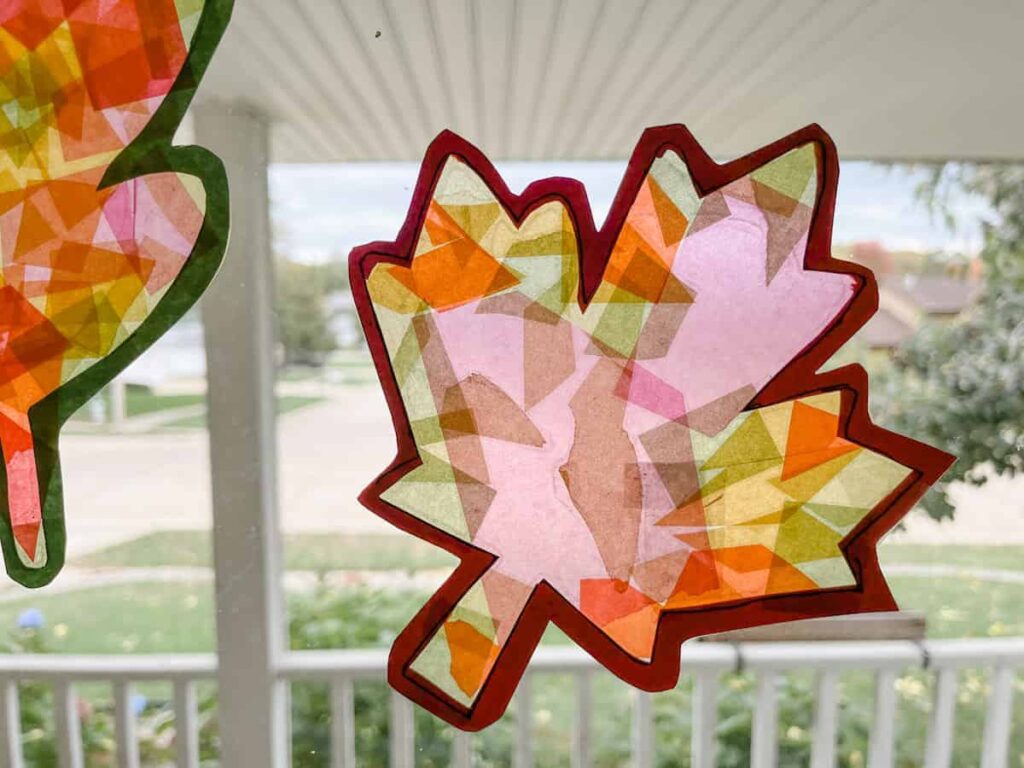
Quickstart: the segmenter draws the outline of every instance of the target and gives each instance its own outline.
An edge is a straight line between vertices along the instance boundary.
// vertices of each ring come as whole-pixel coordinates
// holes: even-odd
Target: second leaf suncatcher
[[[877,290],[869,270],[829,256],[838,164],[832,141],[815,125],[727,165],[713,163],[683,126],[648,129],[636,148],[605,225],[596,229],[581,184],[569,179],[545,179],[514,195],[479,151],[450,132],[439,135],[427,152],[406,223],[395,243],[374,243],[352,252],[350,282],[394,421],[399,449],[395,461],[360,497],[367,506],[402,528],[459,555],[461,565],[394,642],[388,680],[402,693],[461,728],[482,728],[501,716],[544,629],[552,620],[611,671],[649,691],[672,687],[679,674],[679,646],[686,638],[734,628],[801,618],[895,608],[877,561],[875,545],[949,465],[951,456],[872,425],[866,413],[867,378],[858,366],[818,374],[819,367],[876,311]]]

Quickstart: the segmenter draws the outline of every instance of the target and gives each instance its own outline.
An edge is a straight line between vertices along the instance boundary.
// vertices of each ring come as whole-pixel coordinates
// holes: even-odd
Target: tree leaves
[[[931,516],[938,519],[951,518],[956,511],[947,493],[952,482],[982,485],[993,475],[1012,477],[1024,470],[1024,185],[1020,166],[955,166],[936,172],[929,195],[940,204],[955,189],[983,196],[990,202],[997,218],[986,226],[982,255],[984,288],[976,304],[964,316],[949,323],[934,323],[923,328],[894,358],[892,370],[884,372],[878,383],[875,407],[879,420],[895,429],[915,434],[957,455],[957,464],[923,499],[922,504]]]

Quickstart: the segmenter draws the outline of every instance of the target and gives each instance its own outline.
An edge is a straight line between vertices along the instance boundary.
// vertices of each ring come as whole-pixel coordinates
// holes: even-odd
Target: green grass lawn
[[[143,583],[28,597],[0,604],[0,636],[15,625],[17,615],[30,606],[43,610],[55,650],[67,652],[157,652],[209,650],[213,648],[213,608],[210,582]],[[926,613],[929,637],[942,638],[1024,635],[1024,585],[983,580],[966,575],[933,577],[898,575],[888,578],[901,608]],[[284,537],[286,567],[291,570],[395,570],[408,571],[451,567],[455,561],[450,555],[412,537],[382,535],[294,534]],[[158,532],[78,559],[72,564],[79,567],[210,566],[211,550],[209,532]],[[923,547],[915,545],[887,545],[882,548],[882,563],[929,562],[1024,571],[1024,547]],[[393,598],[415,606],[406,595]],[[556,632],[548,640],[559,641]]]
[[[398,570],[407,571],[452,567],[456,560],[447,553],[412,537],[386,535],[289,534],[284,537],[285,567],[290,570]],[[151,534],[92,553],[73,562],[77,566],[153,567],[158,566],[210,566],[212,562],[212,543],[208,531],[165,531]]]
[[[156,394],[149,390],[133,387],[128,387],[126,392],[125,401],[126,414],[129,418],[156,412],[201,404],[205,402],[205,395],[199,393],[164,395]]]
[[[44,636],[47,649],[58,653],[159,653],[212,651],[215,645],[212,582],[141,582],[128,585],[108,586],[47,595],[31,596],[15,601],[0,603],[0,638],[16,630],[18,615],[27,608],[40,608],[45,618]]]
[[[130,386],[126,389],[125,400],[126,417],[130,418],[205,403],[205,395],[198,393],[176,394],[157,394],[148,389],[139,387]],[[92,418],[88,402],[71,417],[75,421],[91,422]],[[103,397],[102,393],[96,397]]]
[[[31,596],[0,604],[0,636],[14,630],[18,615],[27,608],[40,608],[46,619],[47,646],[59,653],[140,653],[208,651],[214,649],[214,616],[211,582],[142,582],[130,585],[85,589],[62,594]],[[929,637],[940,638],[1024,635],[1024,586],[950,577],[932,579],[901,576],[889,579],[901,607],[926,613]],[[397,592],[377,592],[375,599],[387,606],[390,617],[388,631],[398,631],[413,614],[423,597]],[[550,632],[546,642],[565,642],[560,632]]]
[[[285,395],[277,397],[277,415],[282,415],[322,401],[323,397],[299,395]],[[204,429],[207,424],[207,417],[205,411],[203,413],[185,417],[167,422],[161,425],[161,428],[179,429]]]
[[[290,534],[285,536],[286,568],[294,570],[413,570],[448,567],[456,562],[449,554],[412,537],[399,535]],[[99,551],[76,561],[75,565],[136,567],[169,566],[210,566],[212,548],[209,531],[165,531],[155,533]],[[1024,546],[974,546],[886,544],[879,549],[882,563],[932,564],[1017,571],[1024,571]]]
[[[156,394],[144,388],[128,387],[125,402],[126,416],[130,418],[193,406],[204,406],[206,401],[205,394]],[[321,401],[323,397],[300,395],[282,395],[277,398],[278,414],[284,414]],[[207,421],[205,412],[171,420],[160,426],[175,429],[196,429],[205,428]],[[79,422],[92,422],[90,409],[87,403],[73,415],[72,420]]]
[[[938,578],[894,576],[887,580],[901,608],[923,612],[927,618],[927,635],[933,638],[1024,636],[1024,585],[980,580],[967,577],[948,577]]]
[[[883,544],[879,551],[883,563],[918,563],[1016,571],[1024,571],[1024,546],[1016,545],[936,545],[914,544]]]
[[[69,653],[143,653],[211,651],[214,647],[214,617],[211,582],[142,582],[130,585],[86,589],[61,594],[32,596],[0,604],[0,636],[15,629],[18,615],[29,607],[41,608],[46,620],[47,645],[54,651]],[[948,578],[935,579],[903,577],[889,579],[895,595],[903,608],[923,611],[928,617],[928,636],[938,638],[1024,635],[1024,588],[1017,585]],[[398,631],[412,615],[419,600],[406,592],[379,596],[384,603],[395,602],[392,630]],[[552,632],[547,642],[564,642],[560,632]]]
[[[376,384],[378,380],[372,360],[367,351],[350,351],[342,353],[336,353],[331,356],[325,368],[324,374],[333,381],[351,386],[361,386],[369,384]]]

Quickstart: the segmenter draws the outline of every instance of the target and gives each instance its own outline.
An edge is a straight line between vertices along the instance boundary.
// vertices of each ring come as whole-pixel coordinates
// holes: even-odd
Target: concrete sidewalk
[[[74,556],[158,530],[211,528],[212,522],[207,432],[198,430],[183,433],[68,435],[62,436],[62,461],[70,554]],[[279,420],[278,460],[282,526],[285,531],[390,532],[394,529],[361,507],[356,498],[361,489],[393,459],[395,447],[390,419],[380,390],[376,387],[337,388],[327,400],[284,415]]]

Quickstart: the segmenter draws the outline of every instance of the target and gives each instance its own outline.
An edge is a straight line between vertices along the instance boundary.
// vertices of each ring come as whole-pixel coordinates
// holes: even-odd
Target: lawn
[[[1024,636],[1024,584],[985,581],[965,576],[933,578],[901,576],[890,577],[888,581],[900,606],[905,609],[923,612],[927,618],[927,636],[934,638]]]
[[[204,412],[180,417],[160,424],[159,428],[186,429],[199,429],[207,427],[205,410],[206,396],[200,393],[168,394],[157,394],[145,388],[135,387],[128,387],[126,392],[125,407],[127,418],[137,417],[194,406],[203,406]],[[303,395],[282,395],[277,398],[277,414],[284,414],[322,401],[323,397]],[[88,402],[71,417],[76,422],[93,422]]]
[[[212,581],[191,582],[149,582],[85,589],[71,592],[34,596],[0,604],[0,638],[16,629],[19,615],[28,608],[40,608],[45,621],[44,632],[46,649],[61,653],[159,653],[212,651],[215,645]]]
[[[322,401],[323,397],[300,395],[282,395],[277,397],[277,415],[285,414]],[[179,429],[205,429],[207,424],[206,411],[202,413],[188,416],[162,423],[160,428]]]
[[[185,582],[141,582],[137,584],[85,589],[61,594],[32,596],[0,604],[0,636],[5,628],[14,629],[19,615],[28,608],[40,608],[44,614],[49,644],[54,651],[71,653],[188,652],[214,649],[212,581],[189,581]],[[926,613],[929,637],[937,638],[1024,635],[1024,586],[959,577],[924,578],[900,575],[889,579],[901,607]],[[390,616],[388,631],[397,631],[413,613],[423,597],[397,590],[373,592],[373,598]],[[375,549],[384,558],[397,552],[378,542],[363,549],[367,559]],[[290,602],[303,611],[306,597],[292,596]],[[548,636],[548,642],[564,642],[556,631]],[[369,593],[349,589],[351,596]]]
[[[151,414],[159,412],[203,404],[206,396],[202,393],[158,394],[147,388],[143,387],[128,386],[125,393],[125,415],[129,418]],[[93,419],[90,404],[86,403],[71,417],[74,421],[91,423]],[[106,397],[105,393],[96,396],[102,398]]]
[[[452,567],[456,561],[451,555],[418,539],[394,535],[288,534],[284,537],[285,568],[289,570],[327,571],[332,570],[394,570],[409,571]],[[87,567],[144,567],[167,566],[209,567],[212,563],[212,543],[208,531],[165,531],[151,534],[93,553],[74,561],[73,565]]]
[[[285,536],[286,568],[293,570],[413,570],[448,567],[454,564],[454,558],[447,553],[412,537],[397,535],[290,534]],[[155,533],[99,551],[76,561],[75,565],[136,567],[171,566],[211,566],[212,545],[208,531],[165,531]],[[882,564],[933,564],[956,567],[1024,571],[1024,547],[1016,546],[884,544],[880,550]]]
[[[128,418],[156,412],[200,404],[205,402],[205,395],[201,393],[175,394],[156,394],[146,388],[128,387],[126,391],[125,402],[126,414]]]
[[[214,616],[211,581],[185,582],[141,582],[136,584],[84,589],[72,592],[44,595],[0,603],[0,635],[16,627],[18,616],[29,607],[42,609],[48,648],[59,653],[146,653],[211,651],[214,647]],[[928,618],[929,637],[980,637],[1024,634],[1024,589],[1017,585],[950,578],[932,579],[900,576],[889,580],[902,607],[925,612]],[[423,596],[397,591],[372,593],[374,599],[390,616],[388,631],[398,631],[413,614]],[[547,642],[565,642],[558,632],[549,634]],[[351,598],[369,593],[361,590],[350,590]],[[305,598],[295,596],[301,611]]]
[[[979,579],[971,575],[970,569],[991,569],[1024,572],[1024,546],[939,546],[888,544],[881,546],[882,564],[935,564],[964,568],[962,575],[936,577],[896,574],[888,578],[901,607],[926,613],[929,633],[930,637],[974,637],[1024,635],[1024,585]],[[396,570],[404,572],[452,567],[456,560],[449,554],[412,537],[385,535],[289,534],[284,537],[285,568],[289,570],[329,571],[342,570],[379,571]],[[72,564],[83,567],[114,566],[120,567],[189,566],[211,566],[211,535],[204,531],[177,531],[155,533],[85,556]]]
[[[938,545],[916,544],[883,544],[879,551],[883,563],[918,563],[970,568],[1007,570],[1024,572],[1024,546],[1016,545]]]

